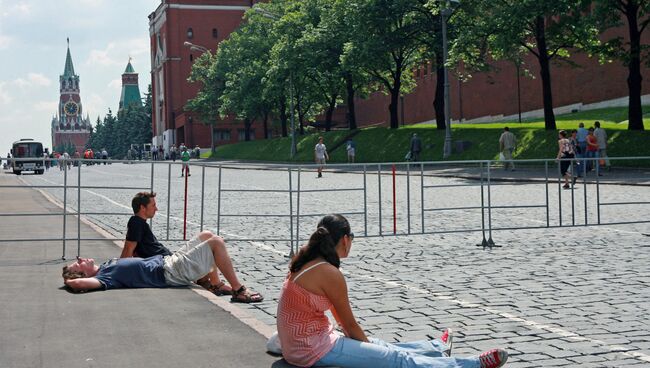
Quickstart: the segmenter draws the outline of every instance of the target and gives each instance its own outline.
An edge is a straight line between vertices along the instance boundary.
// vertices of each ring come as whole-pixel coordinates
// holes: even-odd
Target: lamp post
[[[293,74],[293,70],[290,70],[289,83],[290,81],[290,120],[291,142],[290,157],[292,160],[295,156],[297,151],[296,144],[295,134],[294,97]],[[261,15],[274,21],[278,21],[281,17],[279,15],[272,13],[258,6],[254,6],[253,8],[255,12],[259,13]]]
[[[459,4],[460,0],[444,0],[444,8],[441,13],[442,19],[442,31],[443,53],[444,86],[444,99],[445,121],[445,137],[443,151],[443,158],[446,159],[451,155],[452,149],[452,144],[450,110],[449,91],[450,87],[448,77],[448,72],[446,64],[448,57],[447,23],[447,19],[452,14],[451,3]]]
[[[203,46],[197,45],[187,41],[186,40],[183,44],[183,45],[190,48],[190,50],[205,53],[210,51],[209,49]],[[214,124],[210,124],[211,138],[211,153],[215,153],[214,134]],[[191,119],[190,122],[191,124]]]

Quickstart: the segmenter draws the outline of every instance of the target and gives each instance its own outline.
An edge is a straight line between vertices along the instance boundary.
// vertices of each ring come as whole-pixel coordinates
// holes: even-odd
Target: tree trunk
[[[299,97],[297,100],[297,107],[299,122],[299,133],[300,135],[304,135],[305,134],[304,129],[304,114],[301,107],[301,101]]]
[[[263,125],[264,139],[268,139],[269,137],[268,122],[269,112],[265,110],[263,120]]]
[[[325,128],[326,132],[331,130],[332,121],[332,117],[334,110],[336,106],[336,100],[338,96],[338,93],[333,93],[328,103],[328,107],[326,111],[326,115]]]
[[[250,141],[250,135],[251,121],[249,118],[245,118],[244,121],[244,129],[245,141]]]
[[[436,55],[436,86],[435,97],[433,103],[433,107],[435,112],[436,120],[436,126],[438,130],[445,130],[446,128],[445,110],[444,99],[444,83],[445,69],[442,63],[442,57]]]
[[[356,118],[355,111],[355,103],[354,99],[355,95],[355,91],[353,82],[353,78],[351,73],[346,73],[346,86],[347,94],[348,124],[350,130],[356,130],[357,128]]]
[[[545,36],[545,21],[543,17],[539,16],[536,20],[536,37],[538,53],[539,54],[538,59],[540,66],[540,75],[542,83],[543,103],[544,108],[545,130],[556,130],[557,128],[553,108],[551,83],[550,64]]]
[[[390,103],[389,107],[390,117],[390,129],[396,129],[399,127],[398,108],[398,104],[400,95],[401,83],[401,63],[397,62],[396,65],[396,72],[393,83],[393,88],[390,89]]]
[[[286,109],[286,99],[282,96],[279,101],[280,109],[279,113],[280,111],[281,131],[282,137],[286,137],[288,136],[287,127],[287,121],[288,119]]]
[[[630,39],[630,46],[627,84],[628,84],[629,101],[628,112],[628,130],[644,130],[642,114],[641,96],[642,88],[641,62],[640,53],[641,48],[640,43],[641,34],[638,29],[638,4],[630,0],[627,5],[627,15]]]

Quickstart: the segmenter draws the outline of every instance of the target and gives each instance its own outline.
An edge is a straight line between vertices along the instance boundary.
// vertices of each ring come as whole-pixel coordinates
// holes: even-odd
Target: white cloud
[[[54,114],[56,113],[58,106],[58,102],[56,101],[40,101],[36,103],[35,102],[34,109],[37,111],[41,111],[48,112]]]
[[[111,104],[107,103],[105,99],[100,95],[96,93],[92,93],[86,96],[82,96],[82,101],[84,108],[83,114],[85,118],[86,114],[90,114],[90,116],[94,116],[98,115],[103,116],[107,113],[109,108]],[[93,123],[95,121],[91,119]]]
[[[8,6],[6,1],[2,1],[0,4],[2,10],[1,17],[29,17],[32,13],[32,5],[24,1],[15,2],[15,0],[11,6]]]
[[[120,77],[119,79],[115,79],[109,82],[108,87],[113,89],[120,90],[122,86],[122,81]]]
[[[13,42],[14,39],[12,37],[0,34],[0,50],[5,49],[10,47]]]
[[[134,38],[132,39],[122,40],[118,42],[111,42],[103,49],[95,49],[90,51],[86,64],[90,66],[106,66],[110,67],[115,66],[126,67],[129,57],[132,57],[132,63],[145,65],[149,58],[149,38]]]
[[[13,99],[9,93],[7,92],[8,88],[6,88],[7,84],[6,82],[0,82],[0,105],[9,105],[13,100]]]
[[[11,82],[16,86],[24,89],[32,87],[46,87],[52,84],[51,80],[42,74],[38,73],[28,73],[27,78],[17,78]]]

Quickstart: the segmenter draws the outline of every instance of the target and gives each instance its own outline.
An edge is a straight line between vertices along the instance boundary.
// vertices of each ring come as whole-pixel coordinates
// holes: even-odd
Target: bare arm
[[[121,253],[120,258],[129,258],[134,256],[134,252],[137,245],[137,242],[125,240],[122,252]]]
[[[102,285],[98,279],[93,277],[89,278],[82,278],[65,280],[64,283],[75,291],[82,292],[80,291],[85,291],[98,289],[102,287]]]
[[[331,278],[327,278],[328,281],[323,285],[323,289],[327,297],[333,305],[332,310],[333,315],[343,330],[346,336],[355,340],[367,342],[368,340],[364,332],[357,322],[352,312],[349,300],[347,285],[343,276],[338,269],[331,271]]]

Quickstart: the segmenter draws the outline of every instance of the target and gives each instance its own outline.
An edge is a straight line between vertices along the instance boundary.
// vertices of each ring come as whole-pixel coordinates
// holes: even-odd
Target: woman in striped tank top
[[[357,322],[351,309],[346,281],[339,268],[341,260],[349,255],[354,237],[347,220],[340,214],[331,214],[321,219],[316,230],[311,236],[307,245],[302,247],[290,264],[290,271],[283,285],[277,311],[277,328],[283,356],[289,363],[302,367],[334,366],[342,368],[418,368],[422,367],[443,368],[496,368],[504,365],[508,356],[506,350],[494,349],[477,356],[463,358],[451,357],[451,331],[447,329],[440,340],[421,341],[391,344],[374,338],[368,338]],[[336,332],[325,313],[329,309],[345,335]]]

